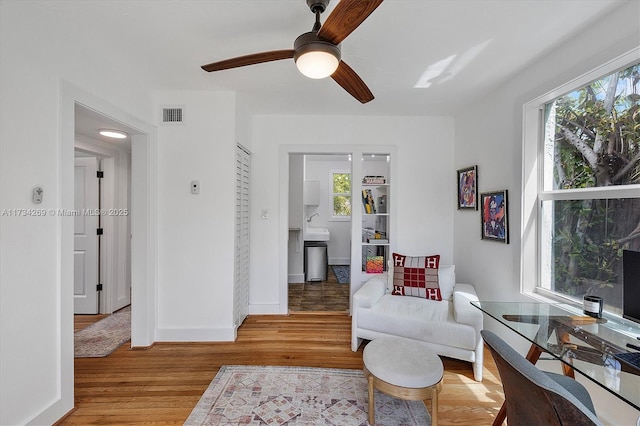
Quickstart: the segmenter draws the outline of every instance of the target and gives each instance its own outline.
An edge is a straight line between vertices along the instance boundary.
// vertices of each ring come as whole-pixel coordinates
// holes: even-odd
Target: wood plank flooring
[[[328,269],[327,281],[317,282],[293,283],[288,284],[288,305],[290,313],[305,312],[323,312],[348,313],[349,309],[349,302],[350,284],[339,284],[331,265]]]
[[[85,315],[78,314],[74,316],[74,333],[89,326],[90,325],[100,320],[109,316],[109,314]]]
[[[362,345],[357,353],[350,350],[350,316],[343,314],[305,314],[249,316],[239,330],[237,342],[195,343],[159,343],[147,350],[131,350],[126,344],[106,358],[81,358],[75,360],[75,411],[58,423],[64,425],[83,424],[154,425],[182,424],[222,365],[280,365],[362,369]],[[485,376],[482,384],[474,381],[470,363],[444,358],[445,371],[444,386],[439,399],[440,425],[490,425],[503,400],[502,388],[491,355],[485,352]],[[86,325],[89,321],[86,315],[76,319]]]

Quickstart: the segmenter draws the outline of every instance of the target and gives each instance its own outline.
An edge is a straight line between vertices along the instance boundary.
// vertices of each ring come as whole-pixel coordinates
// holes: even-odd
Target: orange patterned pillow
[[[394,253],[392,254],[393,264],[393,288],[391,294],[395,295],[412,296],[441,301],[442,297],[439,285],[438,274],[440,255],[424,256],[415,257]]]

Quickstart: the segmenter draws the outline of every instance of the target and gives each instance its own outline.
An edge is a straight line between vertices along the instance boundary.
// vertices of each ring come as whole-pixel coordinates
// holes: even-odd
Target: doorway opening
[[[131,231],[130,235],[131,253],[131,282],[136,284],[131,288],[131,296],[137,303],[131,313],[131,347],[150,347],[154,341],[155,322],[153,311],[156,301],[155,283],[157,271],[156,247],[157,243],[157,160],[156,131],[154,127],[139,120],[115,106],[65,81],[60,81],[60,147],[59,164],[61,188],[56,207],[65,211],[74,211],[74,181],[75,111],[76,105],[81,105],[125,125],[136,131],[130,134],[132,140],[131,153]],[[57,279],[60,287],[59,307],[60,311],[59,357],[60,361],[60,399],[57,409],[64,413],[74,406],[74,345],[73,302],[74,260],[74,223],[71,217],[59,217],[58,222],[60,267]]]
[[[351,233],[351,177],[352,171],[351,154],[289,154],[289,232],[288,255],[288,312],[338,312],[348,314],[350,303]]]
[[[74,183],[74,357],[103,356],[113,344],[114,337],[118,343],[131,338],[131,323],[130,316],[131,302],[131,223],[130,219],[131,169],[131,134],[134,130],[100,113],[76,103],[75,108]],[[114,139],[102,135],[102,129],[121,132],[122,138]],[[92,324],[94,330],[101,330],[108,325],[110,332],[92,331],[87,339],[88,330],[78,333]],[[108,320],[104,319],[122,309],[122,313]]]
[[[109,314],[131,304],[131,218],[130,214],[131,184],[131,136],[135,130],[85,106],[76,104],[75,108],[74,183],[74,292],[74,314]],[[100,135],[100,129],[120,130],[127,137],[120,139],[113,139]]]

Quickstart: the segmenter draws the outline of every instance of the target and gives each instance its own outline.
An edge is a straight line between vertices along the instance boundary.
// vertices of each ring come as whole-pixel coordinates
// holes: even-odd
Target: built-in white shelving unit
[[[360,207],[362,211],[361,232],[362,278],[367,279],[370,275],[384,273],[387,269],[387,261],[390,255],[390,246],[393,236],[391,230],[391,215],[390,204],[391,200],[390,163],[390,154],[373,154],[363,153],[362,158],[362,181],[360,187]]]

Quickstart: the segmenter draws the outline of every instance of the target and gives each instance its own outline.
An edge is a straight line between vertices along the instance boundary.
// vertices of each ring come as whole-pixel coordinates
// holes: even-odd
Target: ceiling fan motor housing
[[[301,35],[294,41],[294,60],[297,61],[299,57],[305,53],[312,51],[321,51],[329,53],[336,57],[339,62],[341,59],[341,52],[340,45],[336,45],[317,36],[317,32],[311,31]]]
[[[310,9],[315,14],[318,10],[321,14],[325,11],[327,6],[329,2],[329,0],[307,0],[307,4]]]

